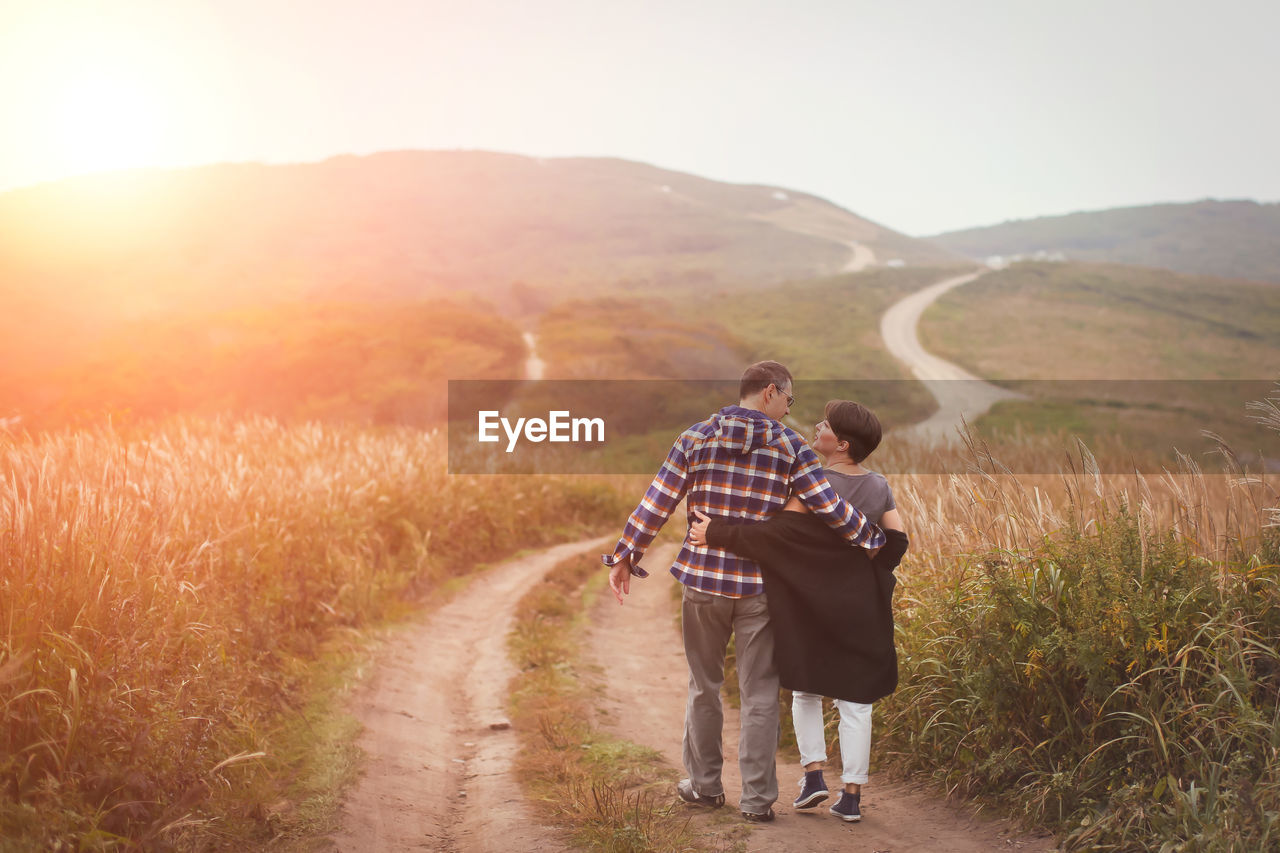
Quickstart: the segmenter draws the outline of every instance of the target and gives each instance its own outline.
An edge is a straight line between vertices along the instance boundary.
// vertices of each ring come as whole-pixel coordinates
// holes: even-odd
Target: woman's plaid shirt
[[[883,532],[837,495],[828,482],[816,454],[798,434],[760,412],[731,405],[686,430],[675,441],[662,466],[628,521],[613,553],[602,557],[609,566],[630,555],[633,575],[648,576],[638,563],[665,522],[686,494],[686,523],[694,522],[694,508],[709,515],[748,520],[763,520],[781,509],[793,490],[809,509],[856,546],[876,549],[886,541]],[[763,581],[757,564],[717,548],[693,546],[686,540],[670,571],[681,582],[704,592],[735,598],[763,593]]]

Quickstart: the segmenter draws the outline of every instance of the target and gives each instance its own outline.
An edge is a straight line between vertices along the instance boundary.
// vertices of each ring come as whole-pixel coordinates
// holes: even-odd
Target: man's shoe
[[[861,820],[860,801],[860,794],[851,794],[843,791],[840,800],[830,808],[829,812],[847,822],[856,822]]]
[[[764,813],[758,813],[743,811],[741,812],[742,816],[746,821],[756,823],[771,822],[775,820],[776,816],[772,808],[770,808]]]
[[[800,794],[792,804],[797,809],[806,809],[814,807],[829,798],[829,794],[822,776],[821,771],[812,771],[807,773],[800,783],[802,789]]]
[[[725,802],[725,797],[723,793],[713,796],[699,794],[694,788],[690,779],[683,779],[677,783],[677,793],[684,802],[691,804],[704,806],[715,809],[723,806]]]

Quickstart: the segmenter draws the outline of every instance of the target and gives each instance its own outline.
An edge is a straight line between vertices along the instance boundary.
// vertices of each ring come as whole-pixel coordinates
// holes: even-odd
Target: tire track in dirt
[[[335,849],[344,853],[394,853],[398,851],[558,851],[567,848],[553,829],[540,825],[525,805],[512,765],[519,746],[514,730],[505,727],[507,688],[515,669],[507,657],[506,641],[514,621],[514,609],[524,592],[559,562],[573,555],[610,546],[614,540],[607,537],[562,545],[499,564],[475,577],[457,597],[422,621],[402,628],[378,657],[373,675],[354,697],[353,710],[365,728],[358,743],[366,755],[362,777],[343,804],[341,830],[332,840]]]
[[[743,838],[747,851],[798,853],[836,849],[901,853],[908,851],[945,851],[949,853],[988,853],[996,850],[1041,853],[1056,850],[1051,839],[1018,834],[1009,822],[978,817],[964,807],[947,804],[941,796],[909,784],[885,782],[875,778],[862,791],[863,822],[849,825],[826,812],[835,797],[810,812],[791,808],[801,773],[797,757],[778,754],[779,802],[773,807],[779,818],[772,824],[750,826],[735,816],[741,783],[737,765],[738,711],[726,703],[724,736],[726,808],[714,814],[689,806],[695,825],[715,844]],[[601,705],[603,725],[615,736],[655,749],[675,768],[682,768],[681,744],[687,688],[687,669],[677,621],[678,603],[671,598],[668,574],[661,570],[675,558],[674,545],[655,549],[646,560],[652,576],[644,581],[633,579],[625,605],[620,608],[611,595],[601,595],[591,612],[587,648],[606,681]],[[828,769],[827,778],[838,792],[839,774]]]

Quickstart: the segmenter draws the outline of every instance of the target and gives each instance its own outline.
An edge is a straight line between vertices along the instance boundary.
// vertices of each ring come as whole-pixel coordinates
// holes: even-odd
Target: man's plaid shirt
[[[730,405],[680,434],[637,508],[631,514],[613,553],[602,557],[609,566],[630,555],[633,574],[647,575],[638,568],[639,561],[674,509],[687,494],[686,521],[692,524],[694,508],[708,515],[747,520],[763,520],[781,509],[793,490],[808,508],[855,545],[874,549],[884,544],[884,533],[834,492],[815,453],[798,434],[758,411]],[[681,582],[704,592],[736,598],[763,593],[762,575],[756,563],[716,548],[693,546],[686,540],[670,572]]]

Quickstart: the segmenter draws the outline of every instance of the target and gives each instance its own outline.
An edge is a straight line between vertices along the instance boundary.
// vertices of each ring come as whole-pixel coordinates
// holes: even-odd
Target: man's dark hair
[[[870,455],[878,446],[882,437],[882,427],[875,413],[860,403],[846,400],[831,400],[826,405],[824,415],[828,425],[837,438],[848,442],[850,446],[848,452],[850,459],[856,463],[860,463]]]
[[[751,365],[744,371],[740,380],[739,399],[744,399],[761,391],[773,384],[781,391],[792,384],[792,377],[788,369],[780,363],[773,361],[762,361]]]

